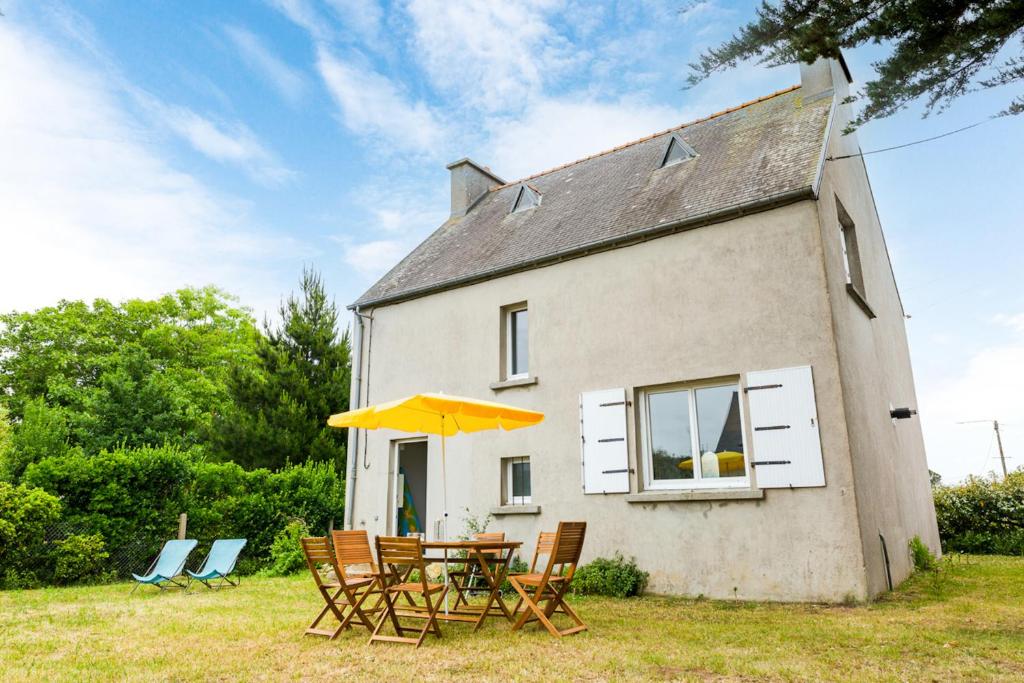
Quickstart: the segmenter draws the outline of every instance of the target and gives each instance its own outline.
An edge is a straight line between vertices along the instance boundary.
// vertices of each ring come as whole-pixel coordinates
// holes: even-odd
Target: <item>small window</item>
[[[739,385],[737,381],[726,384],[696,384],[644,390],[641,394],[643,409],[643,449],[645,461],[645,480],[647,488],[663,488],[720,487],[748,484],[747,463],[744,444]]]
[[[538,192],[529,186],[524,184],[520,187],[513,205],[512,212],[516,212],[536,207],[540,204],[541,196]]]
[[[683,162],[696,157],[696,152],[679,137],[673,136],[671,138],[662,163],[662,167],[668,166]]]
[[[504,495],[503,503],[507,505],[523,505],[531,503],[530,458],[524,457],[503,458]]]
[[[836,203],[840,227],[841,243],[847,284],[853,287],[862,298],[866,295],[861,260],[855,225],[843,206],[837,198]]]
[[[505,347],[505,354],[507,361],[506,375],[507,379],[515,379],[529,377],[528,348],[528,311],[525,305],[506,308],[505,317],[505,328],[506,332]]]

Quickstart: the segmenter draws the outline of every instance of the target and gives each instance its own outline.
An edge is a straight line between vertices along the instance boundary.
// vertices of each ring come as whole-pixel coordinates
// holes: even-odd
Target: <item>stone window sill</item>
[[[526,377],[500,381],[489,384],[490,389],[496,392],[506,389],[517,387],[522,387],[534,385],[538,384],[538,379],[536,376]]]
[[[871,319],[876,318],[876,315],[868,303],[865,296],[851,283],[847,283],[846,288],[848,293],[867,316]]]
[[[736,500],[758,500],[764,498],[764,489],[696,489],[683,491],[647,491],[639,493],[626,495],[625,500],[629,503],[642,504],[685,502],[723,501]]]
[[[490,508],[490,514],[494,516],[515,515],[533,515],[540,514],[540,505],[503,505]]]

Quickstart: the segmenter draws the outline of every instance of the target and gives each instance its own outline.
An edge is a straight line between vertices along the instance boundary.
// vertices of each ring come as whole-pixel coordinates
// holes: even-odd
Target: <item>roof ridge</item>
[[[523,183],[595,158],[606,155],[669,133],[683,129],[739,110],[791,92],[800,88],[799,83],[766,95],[714,113],[646,136],[551,168],[516,180],[492,187],[491,192]]]

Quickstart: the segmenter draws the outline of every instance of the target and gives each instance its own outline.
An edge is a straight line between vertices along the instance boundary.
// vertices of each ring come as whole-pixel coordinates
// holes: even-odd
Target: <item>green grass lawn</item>
[[[790,605],[651,597],[626,600],[577,598],[573,602],[591,630],[559,641],[532,626],[513,634],[506,623],[492,621],[477,634],[464,624],[443,624],[444,639],[429,638],[419,650],[399,645],[366,645],[366,630],[349,631],[333,642],[302,636],[303,628],[320,606],[310,578],[246,579],[240,589],[189,594],[138,591],[130,597],[128,584],[0,593],[0,678],[6,681],[93,680],[340,680],[344,677],[363,679],[592,680],[633,679],[678,680],[1024,680],[1024,558],[976,557],[947,565],[940,583],[921,575],[874,604],[855,606]]]

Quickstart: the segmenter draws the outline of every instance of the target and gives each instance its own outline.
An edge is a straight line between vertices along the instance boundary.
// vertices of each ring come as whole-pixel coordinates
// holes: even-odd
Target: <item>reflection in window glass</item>
[[[696,389],[696,399],[697,427],[701,457],[701,470],[702,478],[728,477],[741,477],[746,476],[740,415],[738,387],[733,385]]]
[[[690,391],[674,391],[650,394],[648,398],[649,422],[653,479],[660,480],[692,479],[694,476],[689,404],[690,398]]]
[[[510,368],[512,376],[520,376],[528,374],[528,312],[525,308],[510,313],[509,319],[511,348],[511,357]]]

